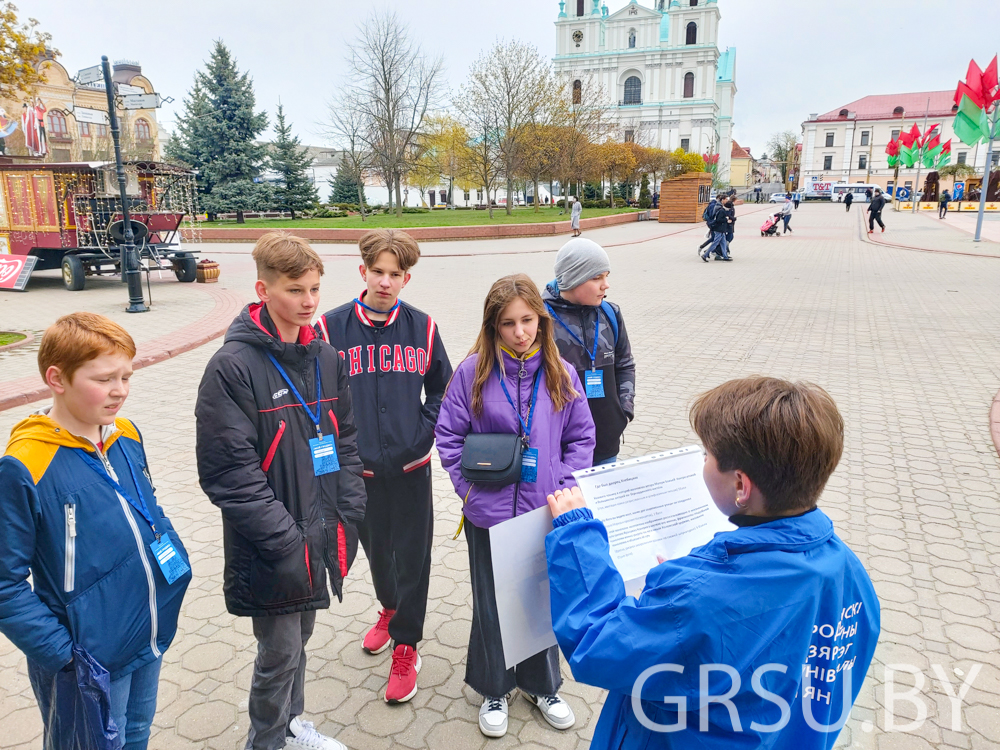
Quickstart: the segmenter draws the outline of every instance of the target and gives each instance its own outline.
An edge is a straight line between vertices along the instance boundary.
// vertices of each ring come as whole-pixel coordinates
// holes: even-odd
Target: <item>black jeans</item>
[[[559,646],[551,647],[521,662],[511,669],[506,669],[495,594],[489,530],[476,527],[466,518],[464,528],[469,550],[470,572],[473,595],[473,613],[465,681],[471,688],[484,697],[502,697],[517,687],[532,695],[555,695],[562,684],[559,665]]]
[[[881,218],[881,211],[877,212],[871,212],[870,214],[869,223],[870,231],[874,231],[874,224],[877,222],[884,231],[885,226]]]
[[[396,611],[389,625],[389,635],[396,643],[415,647],[422,640],[429,585],[433,531],[433,507],[430,464],[402,476],[382,478],[366,478],[367,504],[366,516],[359,528],[359,537],[369,563],[377,598],[383,608]]]
[[[948,205],[945,201],[939,204],[939,218],[944,218],[948,211]]]

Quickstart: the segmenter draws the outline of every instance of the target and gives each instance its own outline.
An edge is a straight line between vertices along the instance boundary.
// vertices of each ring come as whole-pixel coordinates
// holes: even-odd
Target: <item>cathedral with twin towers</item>
[[[718,175],[725,182],[729,178],[735,91],[735,48],[718,49],[718,34],[721,15],[718,0],[651,0],[651,8],[634,0],[612,15],[600,0],[559,0],[560,12],[556,22],[557,48],[553,69],[579,92],[590,80],[601,85],[612,102],[626,139],[641,130],[645,144],[672,151],[679,148],[698,154],[719,154]]]

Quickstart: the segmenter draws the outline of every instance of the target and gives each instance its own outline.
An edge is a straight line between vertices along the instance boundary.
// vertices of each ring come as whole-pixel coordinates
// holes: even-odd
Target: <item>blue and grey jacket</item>
[[[546,541],[553,627],[576,680],[610,690],[590,746],[595,750],[731,750],[735,748],[782,750],[830,750],[848,716],[871,663],[880,630],[880,606],[871,582],[859,559],[835,534],[831,520],[821,510],[717,534],[708,544],[650,570],[640,598],[629,597],[612,562],[605,527],[584,507],[558,517]]]
[[[174,638],[180,606],[191,576],[190,570],[172,584],[168,584],[149,546],[156,539],[150,523],[96,471],[82,453],[94,460],[133,498],[143,497],[159,534],[168,533],[177,552],[188,562],[186,550],[156,501],[141,436],[131,421],[120,418],[102,433],[102,451],[86,439],[72,435],[47,416],[36,413],[16,425],[0,465],[0,630],[31,660],[53,673],[70,662],[74,644],[86,650],[117,679],[160,657]]]

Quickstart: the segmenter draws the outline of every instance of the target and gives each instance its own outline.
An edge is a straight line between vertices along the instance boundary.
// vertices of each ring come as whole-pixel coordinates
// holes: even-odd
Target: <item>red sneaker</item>
[[[421,666],[421,659],[416,650],[409,646],[400,644],[394,649],[389,679],[384,698],[387,703],[394,704],[409,701],[417,692],[416,678]]]
[[[884,225],[881,229],[882,233],[886,232],[885,231],[885,229]]]
[[[389,623],[395,613],[395,610],[382,609],[379,614],[379,618],[375,625],[368,632],[363,641],[363,649],[370,654],[379,654],[387,648],[391,640],[388,630]]]

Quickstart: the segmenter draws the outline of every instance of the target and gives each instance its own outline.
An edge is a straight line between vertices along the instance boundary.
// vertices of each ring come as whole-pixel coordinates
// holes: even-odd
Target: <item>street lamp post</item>
[[[102,68],[108,103],[108,113],[115,154],[116,167],[123,218],[125,242],[120,252],[120,262],[124,279],[128,283],[129,303],[126,312],[134,313],[145,312],[149,310],[144,300],[141,285],[141,279],[128,206],[126,176],[121,153],[119,124],[116,109],[114,92],[109,61],[107,56],[102,56]]]

